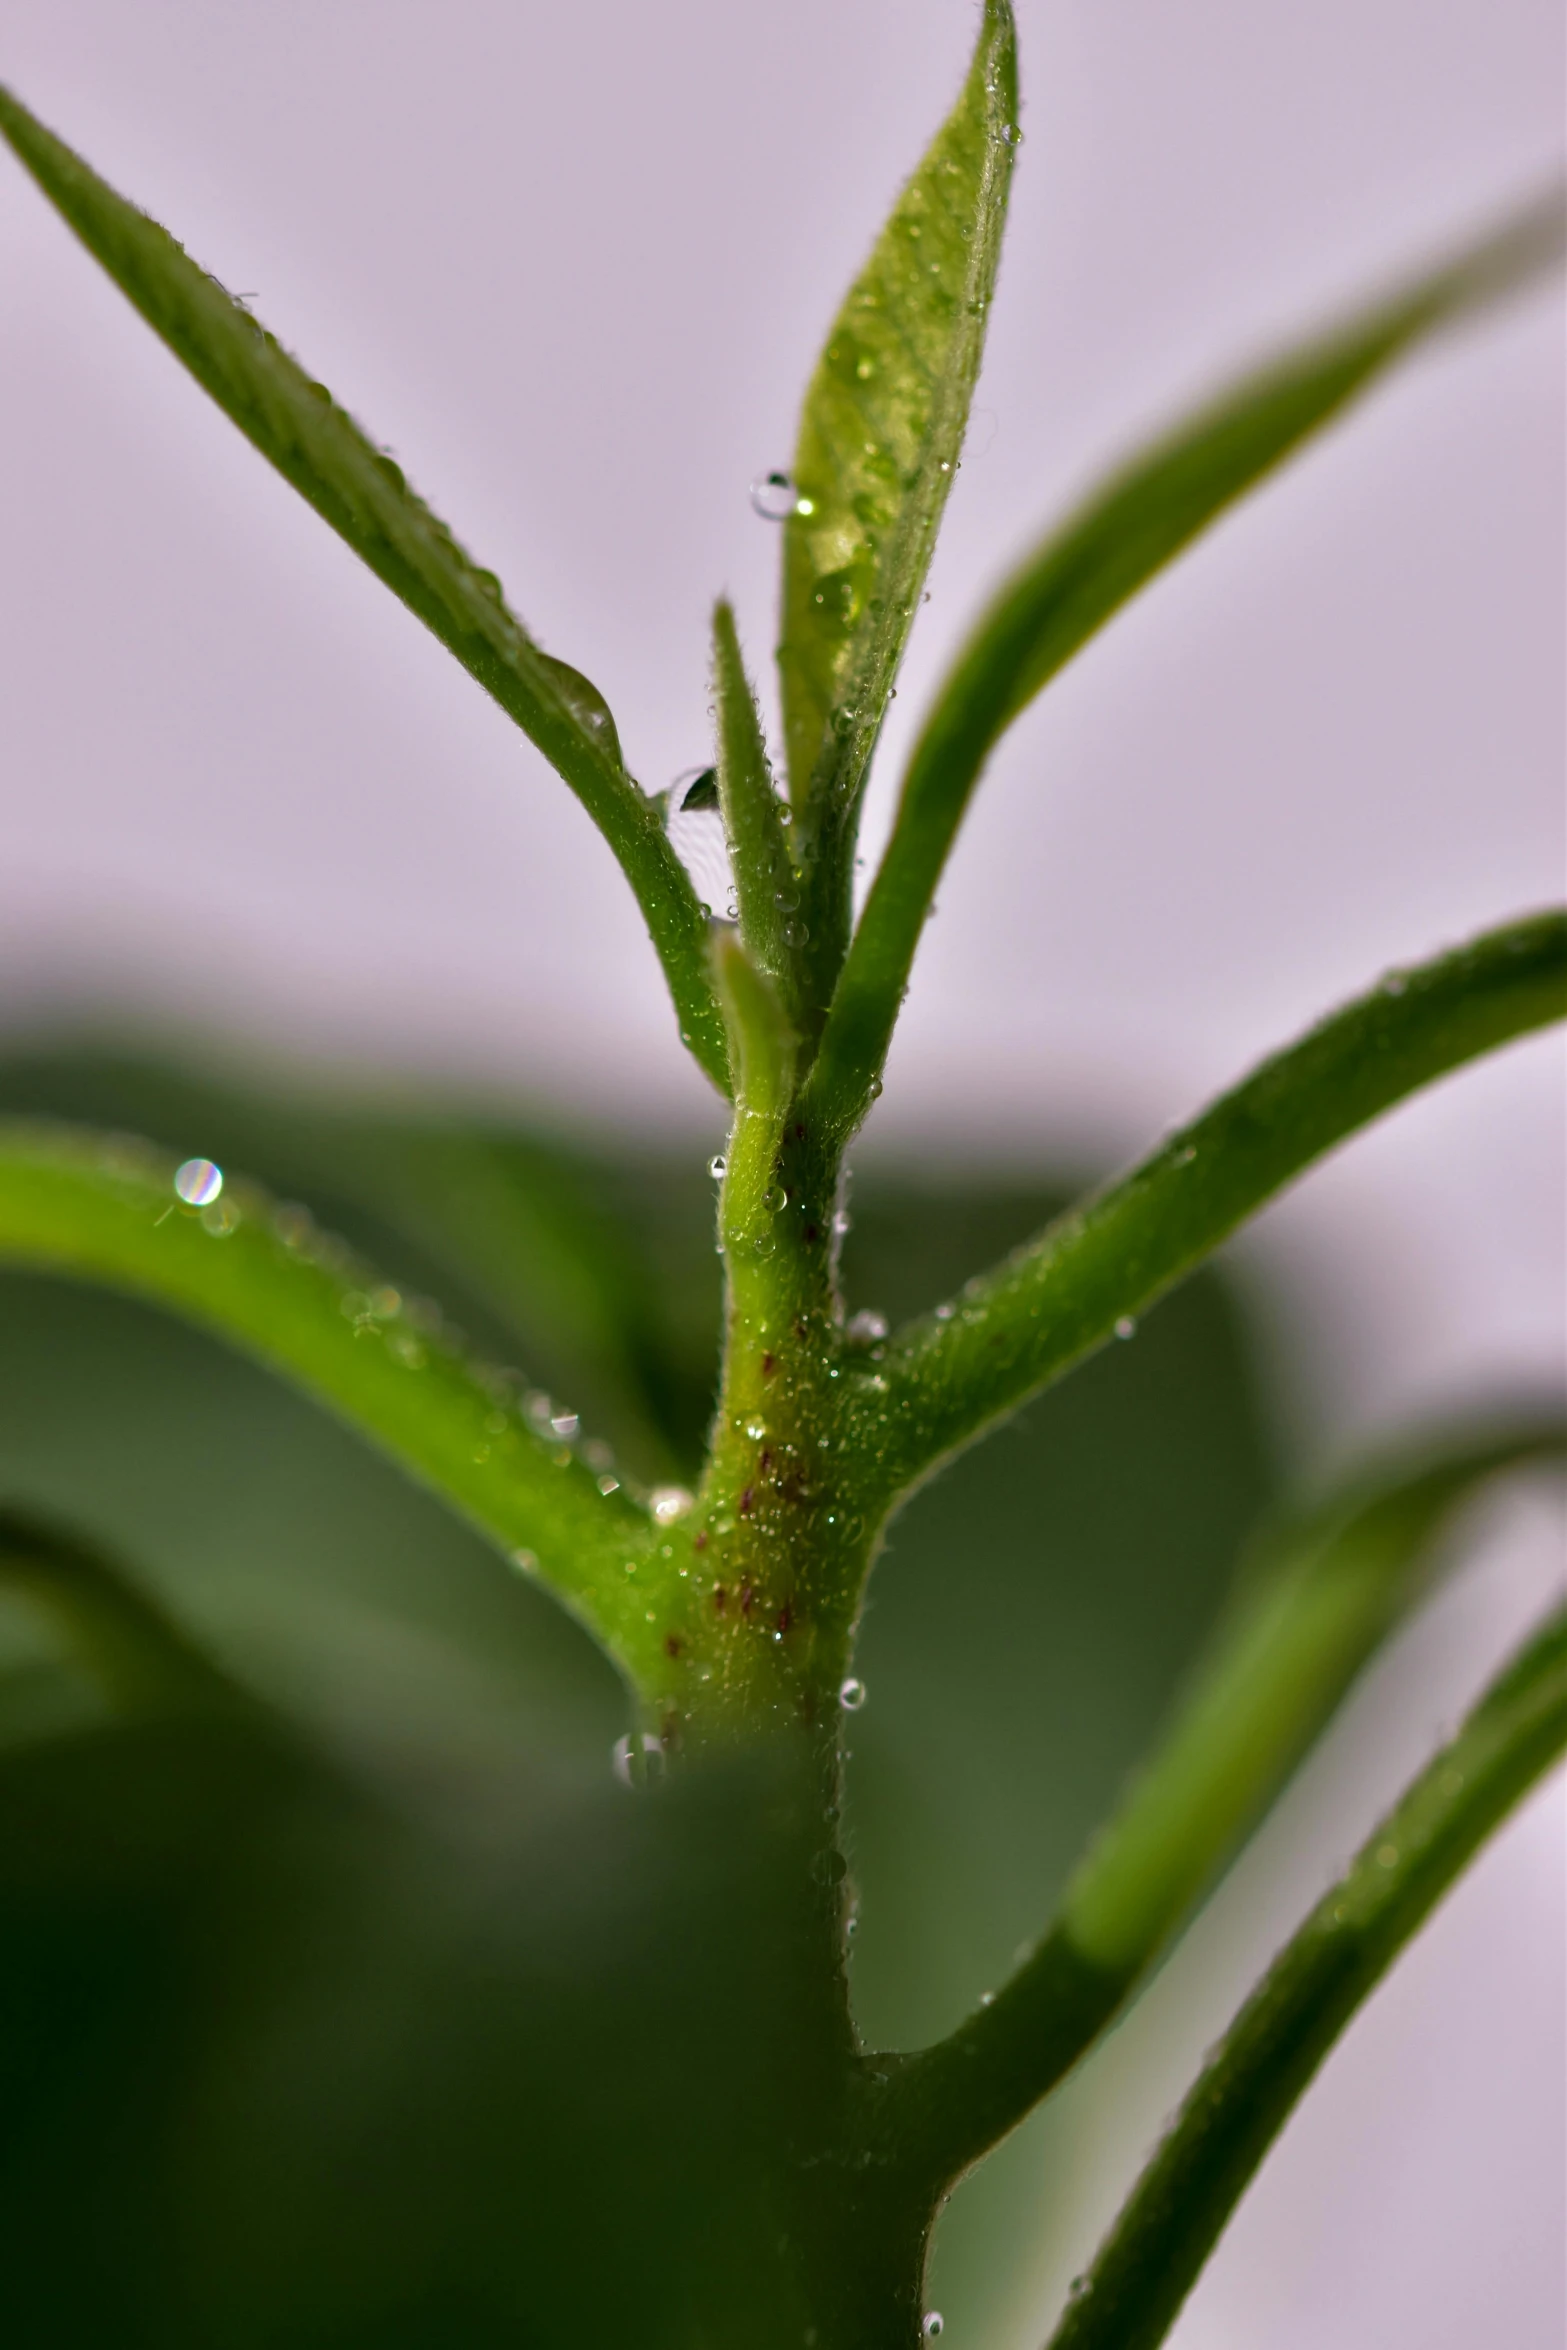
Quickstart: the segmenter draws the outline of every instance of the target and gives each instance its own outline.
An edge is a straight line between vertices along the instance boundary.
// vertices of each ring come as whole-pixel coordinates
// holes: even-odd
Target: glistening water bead
[[[844,1680],[839,1689],[839,1704],[845,1712],[855,1712],[863,1708],[868,1693],[865,1684],[857,1678],[851,1677]]]
[[[752,481],[749,494],[752,508],[759,517],[774,522],[783,522],[799,510],[800,503],[796,486],[790,476],[780,471],[772,471]]]
[[[931,2311],[923,2318],[922,2333],[927,2340],[939,2337],[944,2331],[944,2319],[939,2311]]]
[[[178,1198],[189,1207],[203,1208],[216,1201],[223,1189],[224,1177],[222,1169],[215,1163],[203,1158],[195,1158],[182,1163],[174,1174],[173,1187]]]

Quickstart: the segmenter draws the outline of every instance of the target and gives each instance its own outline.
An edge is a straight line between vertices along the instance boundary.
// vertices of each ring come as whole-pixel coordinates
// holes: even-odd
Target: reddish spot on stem
[[[715,1613],[722,1614],[725,1610],[727,1602],[727,1594],[724,1586],[719,1585],[714,1588],[712,1596]]]
[[[751,1515],[754,1499],[753,1489],[747,1488],[742,1491],[739,1500],[738,1508],[741,1515]]]
[[[802,1140],[805,1138],[806,1130],[804,1123],[796,1123],[793,1130],[795,1139]]]
[[[759,1457],[758,1470],[759,1477],[766,1477],[771,1468],[773,1457],[770,1450],[764,1450]]]
[[[683,1643],[677,1635],[671,1633],[666,1635],[664,1642],[665,1651],[672,1658],[678,1657],[682,1650]]]
[[[809,1337],[808,1324],[802,1319],[797,1319],[793,1325],[793,1332],[796,1338],[803,1342]]]
[[[804,1238],[808,1244],[815,1244],[819,1238],[819,1228],[814,1224],[806,1227]]]
[[[776,1620],[779,1633],[787,1633],[791,1627],[792,1621],[792,1612],[790,1607],[786,1604],[779,1612]]]
[[[696,1534],[693,1541],[693,1549],[697,1552],[702,1552],[707,1548],[709,1539],[708,1531],[704,1529]]]
[[[740,1607],[743,1615],[749,1616],[754,1602],[754,1590],[750,1582],[744,1582],[740,1589]]]
[[[761,1369],[764,1376],[771,1376],[776,1368],[776,1359],[771,1353],[764,1353],[761,1360]]]

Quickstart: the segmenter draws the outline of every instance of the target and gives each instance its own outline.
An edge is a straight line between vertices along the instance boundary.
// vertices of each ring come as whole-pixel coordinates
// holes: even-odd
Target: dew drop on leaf
[[[839,1704],[845,1712],[857,1712],[866,1703],[867,1691],[864,1682],[852,1676],[842,1682],[839,1692]]]
[[[203,1157],[184,1161],[174,1175],[174,1189],[179,1199],[188,1206],[202,1208],[216,1201],[224,1186],[223,1170],[215,1163]]]
[[[755,479],[750,486],[750,502],[757,515],[772,522],[782,522],[801,509],[797,487],[787,472],[771,471]]]

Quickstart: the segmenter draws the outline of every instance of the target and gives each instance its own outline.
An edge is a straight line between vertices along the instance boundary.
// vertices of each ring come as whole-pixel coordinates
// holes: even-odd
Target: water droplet
[[[237,1229],[241,1219],[238,1211],[227,1199],[210,1204],[201,1211],[202,1228],[212,1237],[227,1237]]]
[[[989,2008],[995,2001],[995,1991],[987,1990],[980,1994],[978,2003],[981,2008]]]
[[[1114,1335],[1119,1340],[1126,1341],[1134,1337],[1137,1329],[1136,1319],[1128,1315],[1123,1315],[1117,1319],[1114,1325]]]
[[[776,1235],[769,1230],[757,1234],[752,1243],[752,1254],[761,1259],[769,1258],[776,1252],[777,1244]]]
[[[1392,1843],[1384,1843],[1377,1848],[1375,1856],[1377,1866],[1384,1870],[1391,1870],[1397,1866],[1400,1857],[1398,1847]]]
[[[940,2312],[932,2310],[925,2315],[922,2324],[922,2335],[928,2339],[935,2339],[944,2332],[944,2318]]]
[[[943,1302],[934,1308],[934,1319],[940,1322],[948,1322],[953,1318],[955,1311],[954,1305],[949,1302]]]
[[[564,1440],[570,1440],[577,1435],[580,1424],[579,1416],[574,1412],[566,1411],[550,1415],[549,1424],[552,1434]]]
[[[801,901],[798,888],[792,881],[787,887],[775,892],[774,901],[776,908],[786,913],[793,913],[798,909]]]
[[[607,1497],[620,1489],[620,1480],[611,1473],[606,1473],[599,1476],[597,1480],[597,1488],[601,1495]]]
[[[833,1219],[833,1232],[841,1238],[850,1231],[852,1219],[846,1211],[841,1209],[835,1212]]]
[[[660,1739],[649,1733],[643,1733],[637,1743],[637,1765],[633,1766],[633,1740],[627,1735],[616,1741],[612,1752],[612,1765],[615,1777],[627,1787],[662,1774],[665,1759]]]
[[[387,1341],[388,1351],[401,1366],[413,1370],[422,1369],[426,1360],[425,1350],[416,1338],[405,1332],[398,1332],[389,1336]]]
[[[1381,992],[1385,995],[1393,997],[1401,996],[1407,989],[1407,977],[1400,971],[1391,971],[1382,979]]]
[[[842,1682],[839,1692],[839,1704],[845,1712],[855,1712],[861,1709],[866,1702],[867,1692],[865,1684],[857,1678],[851,1676]]]
[[[207,1158],[190,1159],[179,1166],[174,1177],[174,1189],[179,1199],[188,1206],[200,1208],[216,1201],[223,1188],[224,1176],[221,1168]]]
[[[886,1317],[875,1310],[861,1309],[849,1319],[845,1327],[845,1338],[850,1344],[871,1345],[888,1337],[889,1325]]]
[[[688,1490],[677,1485],[663,1485],[653,1489],[649,1497],[649,1505],[653,1516],[660,1524],[673,1522],[687,1513],[692,1505],[693,1496]]]
[[[518,1548],[512,1552],[512,1564],[521,1572],[531,1574],[537,1571],[538,1563],[536,1554],[525,1548]]]
[[[776,1215],[782,1211],[787,1204],[788,1194],[784,1186],[775,1184],[765,1192],[761,1204],[767,1213]]]
[[[810,934],[806,924],[796,919],[789,919],[782,927],[784,942],[791,946],[800,946],[808,941]]]
[[[724,1155],[720,1153],[713,1156],[709,1162],[709,1174],[716,1179],[722,1179],[726,1172],[727,1163]]]
[[[754,480],[750,487],[750,502],[755,513],[762,518],[774,522],[783,522],[801,509],[797,487],[786,472],[772,471]]]
[[[766,1422],[760,1418],[753,1418],[745,1423],[745,1434],[754,1441],[762,1441],[767,1435],[768,1431]]]

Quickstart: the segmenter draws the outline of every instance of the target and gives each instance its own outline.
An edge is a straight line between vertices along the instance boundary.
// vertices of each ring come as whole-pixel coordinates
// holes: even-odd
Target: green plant
[[[709,1442],[690,1482],[633,1283],[568,1178],[518,1171],[489,1241],[445,1233],[477,1288],[514,1284],[526,1245],[608,1396],[629,1468],[582,1436],[577,1417],[486,1362],[295,1206],[124,1137],[18,1120],[0,1136],[0,1254],[153,1301],[256,1354],[377,1443],[567,1607],[619,1669],[634,1711],[622,1763],[648,1800],[607,1815],[600,1791],[541,1830],[535,1882],[570,1871],[587,1825],[617,1901],[570,1938],[571,1964],[493,1920],[517,1860],[509,1813],[500,1859],[438,1837],[245,1690],[86,1540],[20,1515],[0,1527],[4,1582],[40,1607],[106,1699],[107,1723],[18,1744],[9,1761],[17,1933],[38,1943],[22,2014],[55,1969],[129,1951],[107,1984],[174,1967],[152,2050],[201,2082],[211,2131],[173,2164],[195,2219],[164,2272],[134,2194],[99,2224],[137,2241],[105,2312],[123,2339],[390,2343],[513,2339],[891,2346],[927,2333],[925,2248],[943,2198],[1099,2038],[1420,1589],[1436,1537],[1481,1481],[1561,1450],[1560,1421],[1539,1411],[1427,1436],[1268,1533],[1166,1733],[1014,1975],[949,2036],[911,2055],[861,2047],[844,1962],[853,1906],[840,1826],[844,1729],[861,1702],[853,1647],[870,1566],[893,1513],[946,1463],[1144,1313],[1297,1172],[1419,1086],[1561,1014],[1567,923],[1538,914],[1383,981],[1244,1081],[1135,1168],[896,1332],[844,1311],[838,1275],[844,1153],[868,1111],[938,879],[990,749],[1022,709],[1141,586],[1413,344],[1511,290],[1555,255],[1558,207],[1544,203],[1223,395],[1090,497],[1004,588],[970,634],[915,742],[889,846],[856,920],[851,889],[862,792],[960,452],[997,264],[1017,125],[1013,32],[1006,0],[988,0],[971,74],[842,309],[807,393],[783,520],[781,795],[729,606],[713,615],[714,765],[681,798],[721,809],[734,914],[714,922],[671,844],[668,806],[629,777],[608,704],[580,672],[544,654],[389,460],[226,292],[7,96],[0,129],[72,226],[211,396],[538,744],[601,827],[639,900],[690,1051],[734,1109],[718,1190],[724,1349]],[[1567,1625],[1554,1618],[1483,1700],[1257,1989],[1138,2188],[1057,2336],[1127,2349],[1159,2340],[1247,2180],[1329,2043],[1479,1842],[1567,1739]],[[445,2025],[396,2111],[460,2117],[448,2167],[403,2200],[338,2186],[273,2123],[320,2198],[260,2162],[233,2078],[280,2025],[251,1979],[294,1981],[312,1962],[274,1922],[299,1915],[384,1954],[370,2004],[394,2019],[428,1982]],[[24,2148],[83,2129],[71,2096],[15,2056]],[[363,1978],[324,2002],[320,2041],[342,2036],[368,1996]],[[224,2000],[202,2006],[213,1948]]]

